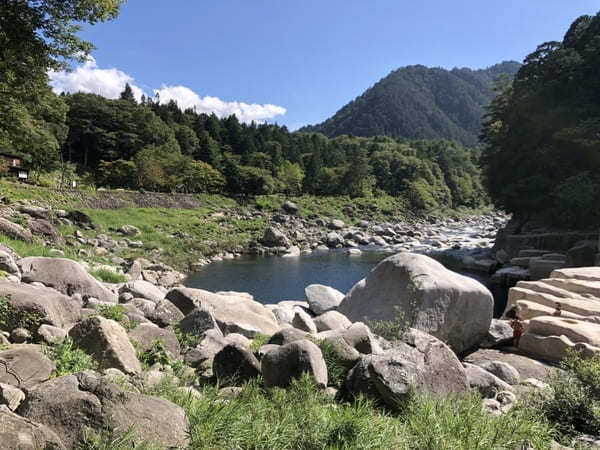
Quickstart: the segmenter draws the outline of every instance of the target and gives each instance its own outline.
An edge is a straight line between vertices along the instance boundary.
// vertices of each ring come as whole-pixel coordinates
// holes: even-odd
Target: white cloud
[[[133,91],[135,98],[139,101],[144,91],[133,83],[134,79],[127,74],[115,68],[109,69],[100,69],[93,57],[88,56],[87,62],[70,72],[63,71],[59,72],[49,72],[50,84],[56,93],[66,92],[70,93],[81,92],[98,94],[108,98],[114,99],[119,97],[120,93],[124,90],[126,84],[129,83]]]
[[[89,56],[86,62],[72,71],[50,72],[50,84],[56,93],[66,92],[70,93],[81,92],[98,94],[111,99],[118,98],[127,83],[129,83],[138,102],[144,93],[143,89],[134,84],[134,78],[116,68],[104,69],[99,68],[94,58]],[[193,108],[199,113],[214,113],[219,117],[224,117],[235,114],[240,121],[248,123],[252,121],[261,122],[285,114],[287,110],[280,106],[269,104],[249,104],[235,101],[227,102],[215,97],[208,96],[202,97],[190,89],[184,86],[168,86],[164,85],[159,89],[153,89],[154,95],[158,94],[162,103],[167,103],[171,100],[175,101],[182,110]]]
[[[207,96],[201,97],[196,93],[190,89],[184,86],[167,86],[163,85],[161,89],[155,89],[154,93],[159,95],[160,103],[166,103],[172,100],[176,101],[179,107],[182,109],[194,108],[198,113],[205,113],[209,114],[214,112],[219,117],[226,117],[235,114],[240,121],[248,123],[252,121],[261,122],[286,113],[286,108],[271,104],[249,104],[241,102],[226,102],[216,97]]]

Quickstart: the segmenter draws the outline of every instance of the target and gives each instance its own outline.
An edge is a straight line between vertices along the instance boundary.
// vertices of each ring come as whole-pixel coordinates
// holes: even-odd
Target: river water
[[[345,293],[357,282],[364,277],[383,259],[392,253],[375,248],[362,248],[361,255],[349,255],[345,249],[325,251],[317,251],[310,254],[291,258],[247,256],[236,259],[210,263],[198,272],[191,274],[185,282],[186,286],[212,291],[235,291],[251,293],[260,303],[276,303],[283,300],[305,300],[304,287],[316,283],[331,286]],[[486,284],[486,277],[472,273],[462,272]]]

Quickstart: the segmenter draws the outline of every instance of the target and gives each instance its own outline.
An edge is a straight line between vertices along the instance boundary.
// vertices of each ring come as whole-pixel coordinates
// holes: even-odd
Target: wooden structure
[[[15,154],[4,152],[0,150],[0,167],[8,168],[8,174],[13,177],[21,181],[26,181],[29,177],[29,169],[22,165],[22,158]]]

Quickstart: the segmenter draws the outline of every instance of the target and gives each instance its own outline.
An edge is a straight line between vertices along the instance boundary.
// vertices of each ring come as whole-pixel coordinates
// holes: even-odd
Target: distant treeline
[[[240,123],[235,116],[219,119],[216,115],[198,114],[192,110],[181,111],[175,102],[164,104],[145,97],[137,104],[128,86],[117,101],[96,95],[80,93],[61,97],[68,106],[65,125],[68,129],[64,143],[52,162],[45,158],[44,168],[58,167],[61,161],[75,163],[81,173],[87,173],[98,186],[162,191],[185,190],[189,192],[220,192],[251,195],[272,193],[363,196],[381,193],[406,197],[415,208],[478,206],[485,200],[474,153],[457,143],[443,140],[425,141],[401,141],[386,137],[364,138],[346,136],[330,139],[321,134],[291,133],[284,127],[270,124]]]

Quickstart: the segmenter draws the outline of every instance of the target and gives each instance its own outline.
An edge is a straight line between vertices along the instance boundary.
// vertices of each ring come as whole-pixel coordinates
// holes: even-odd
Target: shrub
[[[560,433],[566,436],[570,436],[580,433],[596,434],[600,428],[600,355],[596,354],[593,358],[585,359],[576,352],[569,352],[561,364],[562,371],[554,371],[549,378],[549,383],[552,388],[554,395],[537,396],[534,400],[535,404],[545,415],[549,420],[553,422]]]
[[[127,281],[127,279],[124,275],[105,268],[95,270],[91,271],[90,270],[90,274],[99,280],[108,283],[122,283]]]
[[[69,338],[66,339],[60,343],[53,345],[42,344],[42,351],[55,363],[56,367],[53,376],[58,377],[87,370],[95,370],[98,365],[94,358],[82,350],[75,347],[73,341]]]
[[[180,344],[182,351],[184,351],[191,348],[195,348],[201,342],[201,338],[198,337],[191,334],[182,332],[178,324],[174,326],[174,331],[177,338]]]
[[[97,314],[108,319],[116,321],[128,331],[129,331],[137,326],[137,323],[130,321],[126,314],[125,306],[121,305],[109,305],[103,304],[98,306]]]
[[[390,320],[371,321],[365,320],[366,323],[373,333],[386,339],[392,341],[400,340],[408,329],[410,325],[409,321],[406,319],[405,315],[399,306],[395,304],[394,309],[394,318]]]
[[[259,333],[253,337],[250,347],[250,351],[254,352],[258,351],[261,347],[267,343],[271,336]]]

